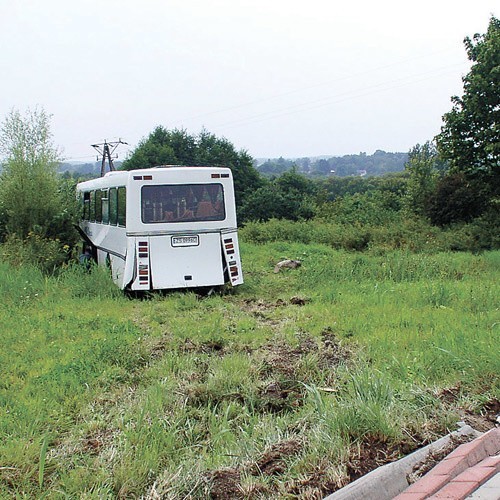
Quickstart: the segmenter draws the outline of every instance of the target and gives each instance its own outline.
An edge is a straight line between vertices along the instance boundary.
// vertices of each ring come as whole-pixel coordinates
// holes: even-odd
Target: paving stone
[[[478,485],[477,481],[467,482],[458,482],[452,481],[446,485],[441,489],[433,495],[427,498],[434,499],[442,499],[444,498],[457,500],[465,498],[477,489]]]
[[[479,485],[487,481],[491,477],[496,474],[496,469],[493,467],[484,467],[479,464],[475,466],[468,469],[457,476],[451,481],[456,482],[467,482],[476,481]]]
[[[487,467],[495,467],[496,471],[500,473],[500,455],[494,455],[496,456],[492,456],[488,457],[481,462],[481,465]]]
[[[500,496],[500,474],[497,474],[494,476],[472,493],[471,495],[466,498],[469,500],[499,500]],[[410,496],[407,500],[411,500]]]
[[[486,449],[488,455],[495,455],[500,452],[500,428],[492,429],[486,433],[480,438],[483,442]]]
[[[481,439],[477,439],[471,442],[461,445],[449,455],[449,458],[462,457],[466,458],[468,465],[471,466],[475,465],[489,455],[486,450],[485,443]]]
[[[454,477],[468,468],[468,464],[467,460],[465,456],[457,456],[453,457],[449,456],[444,460],[437,464],[428,474],[433,475],[446,475]]]
[[[405,491],[412,493],[419,493],[423,494],[430,495],[438,491],[449,482],[451,476],[445,475],[432,475],[429,473],[407,488]]]

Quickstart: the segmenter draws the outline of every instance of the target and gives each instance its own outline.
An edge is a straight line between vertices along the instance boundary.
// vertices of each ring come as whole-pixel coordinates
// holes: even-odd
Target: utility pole
[[[112,155],[119,145],[122,144],[129,145],[120,139],[117,141],[108,143],[106,140],[102,143],[96,144],[91,145],[98,153],[97,161],[99,161],[99,157],[102,156],[101,173],[101,178],[105,173],[105,169],[106,157],[109,165],[109,171],[114,171],[113,159]],[[117,154],[114,158],[118,158]]]

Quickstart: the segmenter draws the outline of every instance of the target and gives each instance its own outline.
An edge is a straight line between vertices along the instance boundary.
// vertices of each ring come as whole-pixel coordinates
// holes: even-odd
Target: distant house
[[[362,177],[367,175],[367,171],[365,170],[357,170],[357,175],[361,177]]]

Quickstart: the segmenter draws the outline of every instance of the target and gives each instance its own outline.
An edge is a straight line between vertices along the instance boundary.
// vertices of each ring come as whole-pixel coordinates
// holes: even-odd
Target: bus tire
[[[90,270],[92,266],[93,260],[92,256],[88,253],[84,253],[79,256],[79,264],[83,266],[84,267],[86,271],[91,271]]]

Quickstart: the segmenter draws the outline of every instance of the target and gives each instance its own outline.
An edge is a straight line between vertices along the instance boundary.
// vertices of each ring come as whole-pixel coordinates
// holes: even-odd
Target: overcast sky
[[[14,107],[21,111],[40,106],[52,115],[53,138],[67,159],[95,161],[91,143],[122,138],[133,147],[159,124],[197,134],[203,127],[256,157],[295,157],[385,151],[404,151],[433,137],[440,129],[442,115],[451,108],[450,96],[462,94],[462,78],[471,68],[463,46],[463,37],[485,32],[492,14],[499,18],[498,0],[423,0],[408,2],[401,0],[301,0],[0,0],[0,120]],[[118,150],[121,160],[128,153],[125,145]]]

